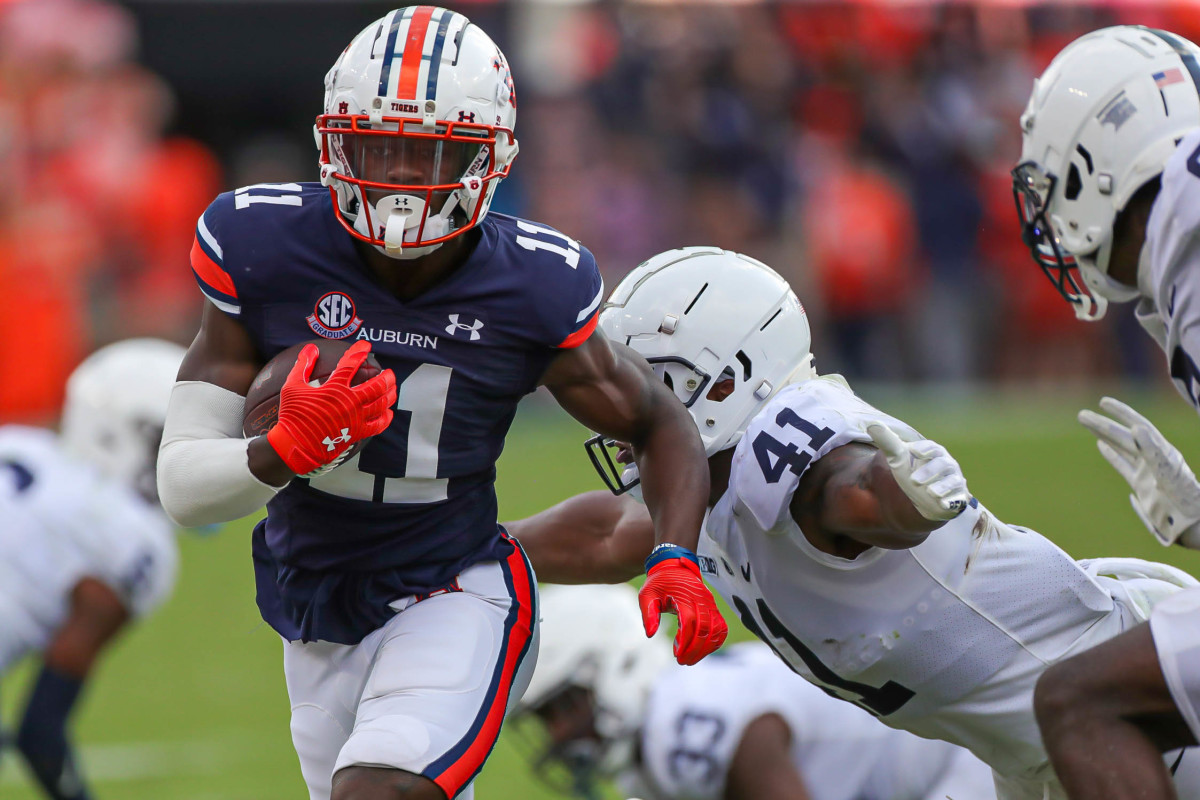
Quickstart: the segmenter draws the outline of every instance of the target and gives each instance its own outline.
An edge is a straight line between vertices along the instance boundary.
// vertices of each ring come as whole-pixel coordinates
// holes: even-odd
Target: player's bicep
[[[906,522],[913,505],[896,483],[881,451],[864,443],[853,442],[832,450],[813,464],[801,479],[791,503],[791,514],[802,529],[816,528],[828,534],[844,536],[871,546],[898,549],[913,547],[926,539],[929,529],[911,530]]]
[[[611,342],[601,334],[593,334],[582,344],[557,356],[543,375],[542,382],[566,411],[588,428],[614,438],[635,443],[641,439],[655,403],[674,398],[653,373],[643,359],[627,347]]]
[[[654,543],[653,525],[645,508],[628,497],[618,497],[604,491],[595,491],[573,497],[534,516],[505,524],[508,531],[520,541],[539,579],[551,583],[623,582],[641,574],[644,560]]]
[[[791,752],[792,733],[786,721],[776,713],[767,713],[758,717],[747,726],[734,754],[726,783],[724,800],[809,800],[810,796],[799,771],[792,761]]]
[[[242,325],[210,303],[205,303],[200,329],[185,355],[178,377],[179,381],[203,381],[244,396],[262,364],[262,359],[248,333]]]

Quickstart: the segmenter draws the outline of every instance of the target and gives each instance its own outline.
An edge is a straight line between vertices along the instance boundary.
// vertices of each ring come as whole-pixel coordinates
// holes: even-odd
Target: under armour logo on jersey
[[[448,314],[450,323],[445,329],[449,335],[454,336],[459,331],[468,331],[470,334],[469,339],[472,341],[480,339],[479,330],[485,325],[482,321],[477,319],[470,324],[459,322],[460,314]]]
[[[349,442],[351,438],[348,428],[342,428],[339,436],[333,437],[328,436],[323,439],[322,443],[326,445],[328,453],[334,451],[339,444]]]

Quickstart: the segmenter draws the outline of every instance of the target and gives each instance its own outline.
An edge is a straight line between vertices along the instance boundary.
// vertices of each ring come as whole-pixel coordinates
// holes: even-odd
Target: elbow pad
[[[248,461],[248,441],[242,437],[241,428],[245,397],[210,383],[197,381],[179,381],[172,390],[157,465],[157,482],[160,501],[168,516],[180,526],[195,527],[238,519],[262,508],[280,489],[262,482],[250,472]]]

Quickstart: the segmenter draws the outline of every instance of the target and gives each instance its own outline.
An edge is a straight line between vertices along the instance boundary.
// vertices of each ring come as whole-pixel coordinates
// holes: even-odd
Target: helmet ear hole
[[[1064,193],[1065,199],[1073,201],[1077,199],[1082,189],[1082,184],[1080,172],[1076,164],[1071,162],[1069,169]]]
[[[745,352],[739,350],[735,356],[743,368],[743,380],[749,381],[752,373],[752,362]]]
[[[723,373],[721,379],[714,383],[706,395],[706,399],[715,402],[721,402],[734,392],[736,385],[732,376]]]

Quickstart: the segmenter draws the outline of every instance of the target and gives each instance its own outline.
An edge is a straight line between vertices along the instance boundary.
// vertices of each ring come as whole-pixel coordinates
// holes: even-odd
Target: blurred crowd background
[[[1122,377],[1159,381],[1161,354],[1137,331],[1128,307],[1115,307],[1101,326],[1078,323],[1029,257],[1018,235],[1008,173],[1020,153],[1018,119],[1034,80],[1057,50],[1087,29],[1138,22],[1200,39],[1200,12],[1191,4],[1028,5],[1023,3],[611,2],[447,2],[485,28],[506,52],[515,72],[521,153],[493,208],[553,224],[595,251],[610,287],[639,262],[662,249],[693,244],[714,244],[758,257],[788,277],[809,311],[818,368],[864,379],[967,384]],[[111,2],[107,0],[0,0],[0,298],[0,421],[47,421],[57,416],[64,377],[94,347],[130,335],[156,335],[186,343],[195,330],[202,301],[187,264],[196,218],[217,192],[252,183],[317,179],[311,124],[321,109],[323,75],[353,34],[396,4],[373,2]]]

